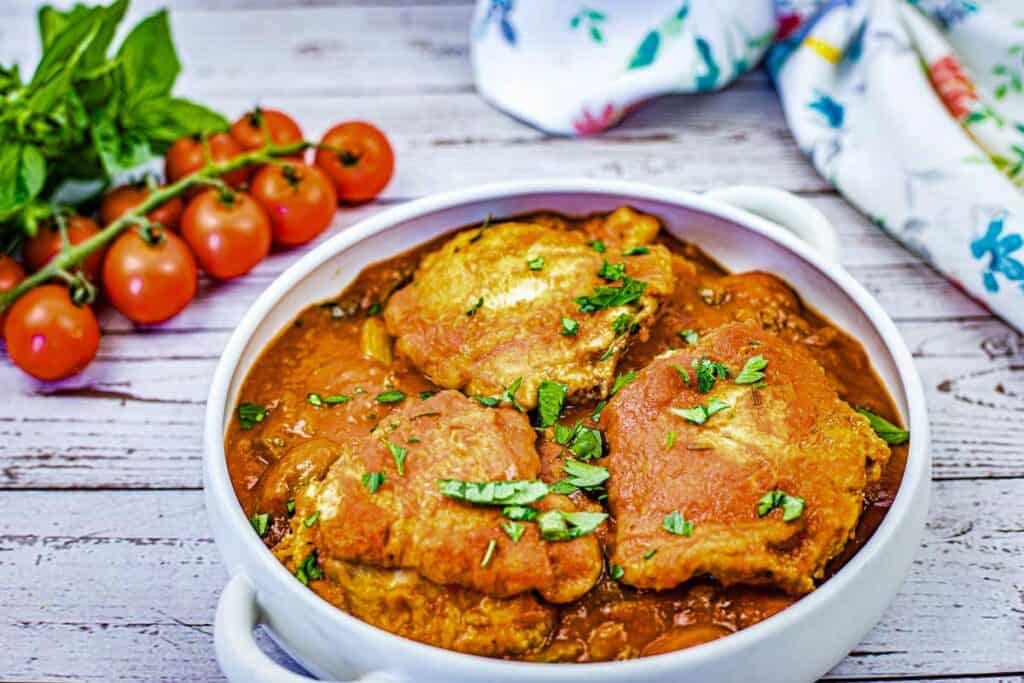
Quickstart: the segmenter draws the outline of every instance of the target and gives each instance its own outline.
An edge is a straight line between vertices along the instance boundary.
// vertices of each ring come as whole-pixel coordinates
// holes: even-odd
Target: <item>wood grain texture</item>
[[[469,0],[305,0],[294,4],[281,0],[176,0],[170,16],[184,67],[178,90],[234,116],[256,103],[290,110],[313,138],[339,119],[368,118],[386,129],[397,150],[398,174],[380,202],[338,213],[332,234],[387,206],[420,196],[494,180],[565,177],[619,178],[697,190],[734,183],[769,184],[802,193],[840,228],[844,266],[878,298],[905,337],[924,380],[932,423],[935,488],[928,532],[903,590],[882,621],[828,678],[847,681],[931,681],[1024,683],[1024,347],[1024,339],[895,243],[831,191],[795,147],[767,78],[758,71],[712,97],[665,97],[641,107],[618,128],[594,139],[572,140],[545,135],[498,113],[474,95],[468,45]],[[108,308],[100,314],[104,335],[98,360],[81,376],[53,385],[34,383],[0,359],[0,588],[0,681],[80,680],[221,681],[213,656],[211,628],[215,599],[226,578],[208,531],[200,493],[201,423],[208,380],[231,330],[260,291],[308,248],[273,255],[245,279],[224,285],[204,281],[195,304],[166,325],[140,330]],[[33,2],[6,3],[0,29],[0,62],[19,61],[27,74],[38,55]],[[164,0],[134,0],[133,19],[156,10]],[[282,662],[288,658],[264,638],[264,645]]]
[[[3,494],[5,514],[0,519],[0,564],[5,610],[0,625],[0,669],[5,680],[186,680],[216,680],[210,632],[215,602],[226,578],[213,541],[207,537],[201,492],[120,492],[10,492]],[[1007,481],[979,480],[943,482],[936,485],[931,520],[909,578],[883,620],[832,674],[840,677],[933,676],[1024,671],[1024,633],[1022,629],[1024,573],[1019,559],[1024,553],[1024,479]],[[67,662],[77,662],[72,675]]]

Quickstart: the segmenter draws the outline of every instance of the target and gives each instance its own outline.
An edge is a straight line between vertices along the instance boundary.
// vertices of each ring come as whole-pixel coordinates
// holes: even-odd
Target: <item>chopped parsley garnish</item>
[[[768,491],[758,502],[757,511],[758,517],[763,517],[776,508],[782,508],[782,519],[785,523],[798,519],[803,513],[805,506],[805,502],[803,498],[791,495],[779,490]]]
[[[362,485],[372,494],[376,492],[385,482],[385,475],[383,472],[363,473],[361,480]]]
[[[404,476],[404,463],[408,453],[408,449],[386,440],[384,442],[393,456],[396,466],[396,470],[400,476]]]
[[[556,509],[542,512],[537,518],[537,522],[541,538],[547,541],[567,541],[594,532],[603,521],[609,516],[605,513],[585,512],[566,512]]]
[[[614,264],[605,259],[602,264],[598,272],[599,277],[607,281],[611,282],[623,280],[626,275],[625,273],[626,267],[624,263]]]
[[[526,260],[530,271],[537,271],[542,270],[545,264],[545,260],[542,256]]]
[[[316,407],[320,407],[323,405],[323,401],[319,394],[315,393],[309,393],[306,398],[308,403]]]
[[[599,240],[593,240],[587,243],[590,246],[599,253],[603,253],[606,251],[606,247],[603,241]]]
[[[510,506],[522,506],[531,504],[543,498],[548,492],[548,486],[543,482],[535,480],[480,482],[471,482],[449,479],[442,479],[437,481],[441,492],[444,496],[476,504]]]
[[[537,403],[537,426],[543,428],[551,426],[560,418],[568,386],[549,380],[543,380],[538,388]]]
[[[250,429],[257,424],[263,422],[267,414],[266,407],[253,403],[242,403],[238,406],[237,413],[242,430],[246,430]]]
[[[573,319],[562,316],[561,321],[562,329],[561,334],[564,336],[576,336],[579,328],[579,322]]]
[[[698,339],[698,334],[695,330],[691,329],[684,329],[677,333],[682,340],[688,344],[692,345],[697,343]]]
[[[616,564],[612,564],[609,571],[609,575],[611,579],[617,581],[621,579],[624,575],[624,571],[620,565]]]
[[[593,295],[576,297],[574,301],[579,307],[580,312],[587,313],[628,304],[640,298],[645,290],[648,283],[624,276],[621,287],[601,286],[595,286]]]
[[[902,429],[885,419],[864,408],[857,408],[856,412],[867,417],[873,430],[876,434],[890,445],[899,445],[905,443],[909,438],[910,432]]]
[[[568,444],[569,450],[573,455],[581,460],[593,460],[604,455],[604,440],[601,434],[601,430],[590,427],[584,427],[583,424],[578,422],[572,432],[571,440]]]
[[[420,443],[421,441],[419,437],[415,436],[411,436],[406,439],[407,443],[411,444]]]
[[[375,316],[379,314],[382,310],[382,305],[378,302],[376,302],[367,308],[366,314],[369,316]]]
[[[699,425],[703,424],[712,416],[732,406],[728,402],[713,397],[706,405],[697,405],[690,408],[669,408],[669,412],[683,418],[689,422]]]
[[[289,515],[293,515],[295,511],[295,502],[292,498],[286,501],[286,509]]]
[[[509,519],[519,521],[533,521],[539,513],[535,508],[524,506],[507,506],[502,509],[502,515]]]
[[[497,407],[501,403],[500,399],[493,397],[487,397],[480,395],[476,395],[473,400],[477,401],[480,405],[487,407]]]
[[[624,251],[622,255],[627,256],[648,254],[650,250],[648,246],[637,246]]]
[[[663,446],[665,450],[669,450],[673,447],[675,443],[677,438],[677,434],[674,430],[670,430],[666,435],[666,437]]]
[[[658,551],[657,547],[652,549],[648,550],[643,556],[643,560],[648,560],[652,558]]]
[[[516,395],[523,381],[523,377],[519,377],[508,386],[504,390],[501,397],[501,401],[509,402],[520,412],[525,412],[525,410],[517,400]]]
[[[672,367],[679,373],[683,380],[684,384],[690,385],[691,381],[691,377],[689,371],[684,367],[678,364],[673,364]]]
[[[602,485],[609,478],[610,474],[607,468],[600,466],[588,464],[574,459],[568,459],[563,466],[564,472],[569,476],[559,482],[580,489],[591,490]]]
[[[491,539],[488,545],[480,565],[482,568],[486,568],[490,563],[493,557],[497,544],[495,540]]]
[[[502,529],[511,539],[514,543],[518,543],[525,530],[525,526],[515,521],[501,521],[500,525]]]
[[[482,306],[484,302],[484,297],[480,297],[464,312],[468,316],[473,316]]]
[[[564,426],[560,424],[556,424],[555,426],[554,438],[557,443],[564,446],[568,445],[575,434],[575,430]]]
[[[336,405],[345,403],[353,400],[352,397],[345,395],[338,394],[336,395],[330,395],[322,397],[323,404],[331,405]]]
[[[763,371],[767,365],[767,361],[762,355],[755,355],[748,359],[740,372],[735,378],[734,383],[740,385],[745,385],[749,384],[762,385],[765,375]]]
[[[633,327],[634,321],[634,317],[626,312],[618,316],[613,320],[612,327],[616,335],[622,335],[629,331]]]
[[[419,397],[421,400],[425,400],[437,394],[437,391],[422,391],[419,393]]]
[[[305,527],[309,528],[313,526],[318,520],[321,512],[317,511],[302,520]]]
[[[353,393],[358,394],[366,393],[365,389],[361,387],[356,387],[353,391]]]
[[[605,361],[613,355],[617,349],[617,345],[613,342],[599,358],[600,361]]]
[[[590,416],[591,421],[595,422],[595,423],[599,422],[602,413],[604,409],[608,402],[603,400],[598,402]]]
[[[379,394],[375,397],[375,401],[379,403],[397,403],[402,401],[406,398],[406,394],[399,390],[389,390]]]
[[[636,371],[632,371],[625,373],[618,376],[613,384],[612,388],[609,395],[613,397],[616,393],[629,384],[635,379],[637,375]]]
[[[676,535],[687,536],[691,536],[693,532],[693,525],[691,521],[686,520],[680,512],[677,510],[664,517],[662,527],[668,532]]]
[[[731,375],[729,369],[723,364],[701,356],[700,360],[694,361],[691,365],[695,372],[697,379],[697,388],[700,393],[709,393],[718,379],[728,379]]]
[[[477,231],[468,241],[469,243],[473,243],[479,240],[482,236],[485,230],[486,230],[490,227],[493,215],[489,214],[485,220]]]
[[[317,580],[322,579],[323,575],[318,563],[316,550],[314,550],[300,563],[295,573],[296,578],[304,585],[308,585],[311,580]]]
[[[252,525],[259,537],[264,537],[268,530],[271,517],[270,513],[256,513],[249,519]]]

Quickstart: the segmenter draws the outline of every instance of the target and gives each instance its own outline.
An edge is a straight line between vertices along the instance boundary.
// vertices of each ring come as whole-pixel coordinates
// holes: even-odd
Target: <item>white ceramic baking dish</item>
[[[803,200],[779,190],[739,187],[699,194],[626,182],[601,180],[548,180],[493,184],[425,198],[377,214],[324,242],[281,275],[254,303],[230,338],[211,383],[205,422],[204,480],[207,509],[216,541],[231,577],[218,604],[215,627],[216,652],[222,669],[233,683],[297,683],[310,680],[280,667],[258,648],[252,631],[259,623],[307,670],[324,679],[429,683],[584,682],[590,683],[729,682],[789,683],[815,680],[842,659],[874,625],[899,588],[919,542],[926,516],[930,478],[928,423],[923,392],[910,354],[894,325],[874,299],[838,263],[838,239],[825,217]],[[385,259],[458,226],[544,209],[575,215],[610,210],[624,204],[658,215],[674,235],[695,243],[732,271],[762,269],[781,275],[812,306],[858,339],[864,346],[912,432],[908,462],[900,489],[887,515],[867,544],[831,579],[792,606],[757,625],[715,641],[678,652],[626,661],[583,664],[544,664],[497,660],[455,653],[397,637],[354,618],[323,601],[296,580],[263,546],[234,496],[226,465],[223,438],[244,378],[265,345],[307,305],[337,295],[367,265]]]

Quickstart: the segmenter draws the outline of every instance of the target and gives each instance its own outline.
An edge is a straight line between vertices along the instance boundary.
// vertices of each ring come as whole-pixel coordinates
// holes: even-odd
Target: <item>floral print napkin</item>
[[[516,116],[551,133],[586,135],[614,126],[631,107],[657,94],[719,89],[753,66],[764,56],[796,140],[821,174],[877,224],[1011,324],[1024,331],[1024,0],[646,0],[642,4],[608,0],[581,5],[523,0],[481,0],[473,22],[473,59],[478,88],[483,97]]]

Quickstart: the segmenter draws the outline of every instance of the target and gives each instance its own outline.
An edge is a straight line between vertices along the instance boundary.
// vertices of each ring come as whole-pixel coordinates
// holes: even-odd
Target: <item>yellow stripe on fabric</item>
[[[804,39],[802,44],[815,52],[829,63],[836,64],[842,59],[842,53],[840,49],[820,39],[813,36],[809,36]]]

